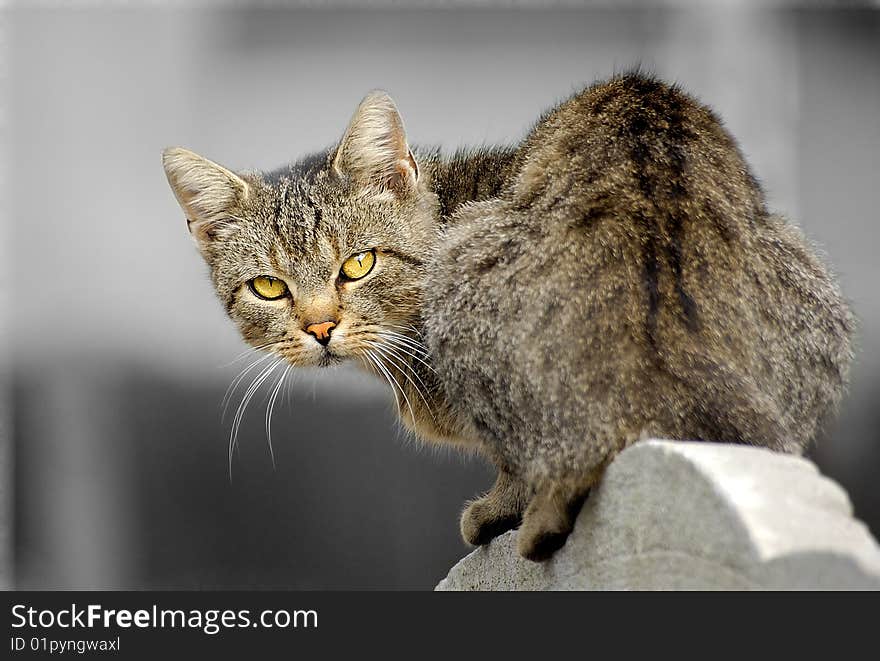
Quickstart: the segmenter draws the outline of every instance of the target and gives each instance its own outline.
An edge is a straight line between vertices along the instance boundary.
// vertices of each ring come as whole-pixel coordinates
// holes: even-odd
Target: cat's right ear
[[[231,224],[230,213],[249,196],[248,184],[233,172],[186,149],[178,147],[164,149],[162,156],[164,169],[170,185],[186,217],[189,229],[201,250]]]

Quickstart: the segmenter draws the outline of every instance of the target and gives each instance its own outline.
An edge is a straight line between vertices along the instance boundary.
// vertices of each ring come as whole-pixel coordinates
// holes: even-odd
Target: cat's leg
[[[474,545],[483,545],[488,543],[494,538],[520,525],[525,507],[531,494],[527,484],[503,468],[499,473],[493,488],[481,497],[469,503],[462,513],[460,524],[462,536],[467,543]]]
[[[597,483],[604,469],[604,465],[576,478],[569,477],[557,480],[548,479],[538,486],[525,512],[518,536],[518,548],[520,555],[527,559],[538,562],[549,558],[564,545],[590,489]]]

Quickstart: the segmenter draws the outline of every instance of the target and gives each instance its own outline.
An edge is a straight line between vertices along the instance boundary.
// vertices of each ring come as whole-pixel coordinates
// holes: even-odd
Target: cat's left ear
[[[186,217],[189,230],[202,250],[233,223],[232,215],[236,207],[248,197],[249,191],[248,184],[233,172],[191,151],[178,147],[165,149],[162,158],[167,179]]]
[[[402,119],[394,102],[388,94],[382,91],[373,91],[363,99],[351,120],[334,157],[333,166],[338,174],[352,179],[356,184],[370,188],[379,193],[392,192],[399,197],[403,197],[415,190],[419,175],[418,165],[408,145]]]

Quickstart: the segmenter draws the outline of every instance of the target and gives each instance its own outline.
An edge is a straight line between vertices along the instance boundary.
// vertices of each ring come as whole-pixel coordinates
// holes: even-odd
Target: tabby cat
[[[235,173],[182,148],[169,148],[163,153],[165,171],[225,308],[247,342],[295,366],[327,366],[352,359],[390,384],[402,422],[422,439],[478,451],[498,467],[495,487],[464,509],[460,528],[467,543],[482,544],[518,525],[518,552],[535,562],[548,558],[564,544],[585,496],[617,453],[642,438],[658,437],[752,444],[787,453],[801,453],[839,402],[851,360],[852,317],[832,276],[796,227],[766,209],[764,195],[732,138],[713,112],[678,88],[641,74],[627,74],[590,86],[546,113],[518,146],[458,151],[451,156],[410,147],[396,105],[386,93],[372,92],[361,102],[339,144],[270,173]]]

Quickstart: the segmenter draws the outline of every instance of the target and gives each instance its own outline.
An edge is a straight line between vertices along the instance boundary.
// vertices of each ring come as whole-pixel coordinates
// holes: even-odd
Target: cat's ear
[[[233,172],[186,149],[174,147],[164,150],[162,158],[167,179],[186,217],[189,229],[201,249],[231,224],[230,212],[248,197],[248,184]]]
[[[338,174],[352,179],[356,184],[368,187],[380,193],[390,191],[401,198],[414,190],[419,176],[418,165],[407,143],[403,122],[394,102],[388,94],[382,91],[373,91],[363,99],[351,120],[334,157],[333,166]]]

